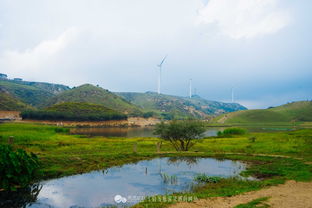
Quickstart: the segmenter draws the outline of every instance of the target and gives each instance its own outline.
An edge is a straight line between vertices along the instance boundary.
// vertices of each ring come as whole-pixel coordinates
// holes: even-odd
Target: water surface
[[[70,129],[70,133],[73,134],[92,136],[114,137],[124,137],[128,138],[135,137],[157,137],[153,134],[154,130],[154,127],[128,127],[130,128],[122,127],[101,127],[99,128],[74,128]],[[217,136],[218,131],[222,130],[225,128],[214,127],[212,128],[208,128],[204,134],[204,136],[208,137],[211,136]]]
[[[177,192],[186,192],[191,190],[195,183],[193,179],[196,174],[203,173],[212,176],[229,177],[238,175],[247,166],[243,163],[238,161],[224,160],[220,160],[209,158],[203,158],[186,157],[182,158],[158,158],[150,160],[141,161],[137,163],[124,165],[120,167],[116,167],[110,168],[104,171],[95,171],[88,173],[44,181],[40,183],[42,187],[37,197],[36,203],[28,204],[28,208],[40,208],[51,207],[55,208],[84,207],[90,208],[101,207],[110,205],[130,205],[138,202],[147,196]],[[114,199],[116,195],[120,195],[127,202],[118,204]]]

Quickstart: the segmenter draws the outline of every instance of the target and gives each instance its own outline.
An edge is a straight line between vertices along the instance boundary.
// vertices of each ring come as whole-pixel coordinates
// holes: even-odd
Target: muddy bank
[[[103,126],[112,127],[140,127],[151,126],[155,125],[160,122],[160,120],[156,118],[129,117],[127,120],[121,120],[99,121],[91,121],[93,122],[87,121],[59,121],[37,120],[23,120],[20,116],[20,112],[18,111],[0,111],[0,121],[15,121],[29,123],[40,123],[53,125],[62,126],[82,126],[99,127]]]
[[[21,120],[22,118],[20,116],[20,112],[18,111],[0,111],[0,120]]]
[[[257,191],[250,192],[243,194],[235,196],[229,197],[210,197],[212,198],[198,200],[192,203],[180,203],[170,206],[172,208],[198,208],[202,207],[209,208],[231,208],[236,206],[240,204],[244,204],[256,199],[264,197],[269,197],[267,204],[273,208],[312,208],[312,182],[301,182],[289,181],[284,184],[267,188]]]
[[[120,120],[100,121],[93,121],[95,122],[83,121],[79,122],[75,121],[55,121],[35,120],[23,120],[18,122],[31,123],[39,123],[52,125],[70,127],[84,126],[85,127],[140,127],[151,126],[155,125],[160,122],[160,120],[156,118],[147,118],[135,117],[131,117],[126,120]]]

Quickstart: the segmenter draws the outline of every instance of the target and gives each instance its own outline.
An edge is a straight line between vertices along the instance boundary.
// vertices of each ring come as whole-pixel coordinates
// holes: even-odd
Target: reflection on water
[[[70,129],[70,133],[73,134],[83,135],[92,136],[114,137],[125,137],[129,138],[134,137],[156,137],[153,133],[154,129],[153,127],[146,127],[142,128],[136,127],[129,128],[117,127],[105,127],[101,128],[74,128]],[[209,128],[204,134],[204,136],[216,136],[218,132],[219,131],[225,129],[223,128]]]
[[[200,158],[194,157],[172,157],[168,158],[168,164],[171,165],[178,165],[182,162],[186,163],[189,167],[192,167],[192,165],[196,165],[199,159]]]
[[[89,208],[113,205],[117,205],[114,199],[115,195],[120,195],[128,201],[122,205],[128,206],[138,202],[144,198],[142,197],[168,193],[189,191],[194,184],[193,179],[196,174],[201,173],[212,176],[229,177],[234,176],[245,169],[245,164],[237,161],[226,160],[220,161],[210,158],[157,158],[155,159],[142,161],[135,164],[129,164],[117,167],[110,168],[104,171],[94,171],[89,173],[60,178],[41,182],[42,188],[38,196],[33,199],[26,202],[28,208],[43,208],[47,207],[60,208],[88,207]],[[33,201],[37,202],[31,203]]]
[[[4,191],[0,191],[0,207],[7,208],[18,208],[25,207],[26,205],[37,201],[37,198],[41,190],[42,186],[43,185],[38,184],[34,184],[33,186],[26,188],[20,189],[19,191],[9,192]]]
[[[136,127],[129,128],[117,127],[106,127],[102,128],[74,128],[70,130],[70,134],[75,134],[93,136],[113,137],[155,137],[155,135],[153,135],[153,128],[151,127],[140,128]]]

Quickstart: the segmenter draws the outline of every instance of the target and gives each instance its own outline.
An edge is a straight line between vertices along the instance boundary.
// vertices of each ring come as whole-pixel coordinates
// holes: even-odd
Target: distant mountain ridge
[[[129,116],[139,116],[148,117],[152,116],[161,117],[166,119],[195,117],[196,118],[206,119],[221,114],[246,109],[245,107],[235,103],[226,103],[214,101],[209,101],[198,96],[194,96],[191,98],[161,94],[159,95],[153,92],[142,93],[126,92],[119,92],[113,93],[108,90],[90,84],[86,84],[76,87],[71,88],[65,85],[40,82],[23,81],[22,79],[15,79],[11,80],[2,75],[0,78],[0,110],[18,110],[20,111],[32,109],[43,109],[61,103],[84,103],[97,104]]]
[[[162,94],[158,95],[157,93],[151,92],[142,93],[122,92],[116,92],[116,94],[122,97],[132,103],[142,108],[147,111],[150,111],[158,113],[173,113],[180,117],[188,117],[207,118],[213,115],[219,115],[223,113],[231,112],[239,110],[243,110],[248,109],[243,106],[239,104],[233,103],[225,103],[214,101],[209,101],[202,98],[198,96],[194,96],[191,98],[175,96]]]
[[[299,122],[312,121],[312,101],[297,101],[299,102],[294,102],[279,106],[267,109],[251,110],[247,110],[234,112],[219,116],[212,121],[219,123],[257,123],[280,122]]]
[[[36,82],[20,81],[4,79],[0,79],[0,88],[3,90],[7,91],[13,97],[26,104],[36,107],[40,107],[43,102],[52,97],[62,92],[70,89],[69,87],[64,85],[47,83],[41,82]]]

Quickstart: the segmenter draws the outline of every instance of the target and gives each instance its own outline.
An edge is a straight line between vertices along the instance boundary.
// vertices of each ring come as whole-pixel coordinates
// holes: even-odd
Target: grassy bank
[[[136,161],[161,156],[196,156],[225,158],[239,160],[249,161],[251,165],[244,174],[256,176],[265,179],[261,181],[242,181],[235,179],[222,179],[221,182],[214,184],[208,184],[194,190],[191,194],[198,198],[204,198],[214,196],[229,196],[248,191],[259,189],[266,186],[282,183],[286,180],[292,179],[302,181],[306,181],[311,179],[311,166],[304,163],[311,163],[312,159],[312,129],[305,129],[301,130],[269,133],[249,133],[245,135],[235,136],[228,138],[208,138],[201,140],[192,148],[190,152],[178,153],[167,142],[163,142],[161,152],[157,153],[156,148],[156,144],[160,140],[157,138],[112,138],[94,137],[90,138],[86,136],[76,135],[69,135],[65,129],[52,126],[33,124],[4,123],[0,125],[0,143],[7,143],[9,137],[14,136],[14,147],[25,149],[26,151],[36,153],[40,159],[45,178],[49,178],[81,173]],[[162,207],[169,204],[144,202],[136,206],[138,207]],[[275,157],[279,155],[284,157]],[[132,151],[137,148],[136,152]],[[267,156],[259,156],[263,154]]]
[[[290,122],[288,123],[297,122],[311,122],[312,114],[312,101],[300,101],[298,102],[294,102],[283,105],[276,107],[271,107],[267,109],[246,110],[233,112],[219,116],[213,120],[218,123],[240,123],[245,124],[252,123],[283,122]]]
[[[185,201],[184,197],[190,198],[190,201],[198,199],[204,199],[210,197],[229,197],[246,192],[258,190],[269,186],[281,184],[288,180],[303,181],[311,181],[312,177],[312,166],[304,163],[300,160],[289,158],[278,157],[262,156],[231,155],[230,155],[219,156],[220,157],[235,160],[249,161],[250,165],[246,171],[242,172],[242,175],[256,177],[262,180],[244,180],[237,178],[226,178],[222,179],[216,183],[208,183],[201,186],[194,187],[191,193],[177,193],[164,196],[154,196],[132,207],[135,208],[162,208],[180,201]],[[219,155],[215,155],[216,158]]]

